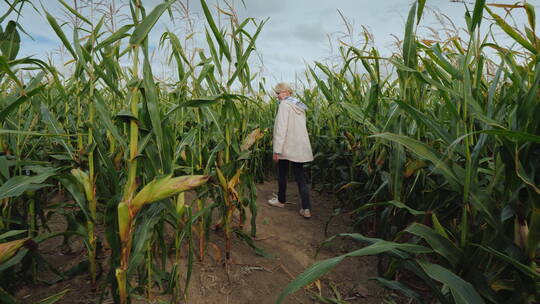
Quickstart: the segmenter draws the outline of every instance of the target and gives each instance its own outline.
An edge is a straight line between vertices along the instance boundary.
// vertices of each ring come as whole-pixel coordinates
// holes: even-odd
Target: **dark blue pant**
[[[301,198],[302,205],[302,209],[310,209],[310,203],[309,192],[304,175],[303,168],[303,163],[299,163],[286,160],[279,160],[278,167],[278,201],[283,203],[286,202],[286,194],[287,180],[289,164],[291,164],[293,173],[297,182],[298,188]]]

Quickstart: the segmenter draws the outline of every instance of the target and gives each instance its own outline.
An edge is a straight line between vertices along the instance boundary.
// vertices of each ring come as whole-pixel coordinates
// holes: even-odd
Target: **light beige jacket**
[[[279,158],[301,163],[313,161],[313,154],[306,126],[306,117],[304,109],[293,102],[297,99],[290,98],[280,101],[277,115],[275,121],[273,135],[273,152],[279,154]]]

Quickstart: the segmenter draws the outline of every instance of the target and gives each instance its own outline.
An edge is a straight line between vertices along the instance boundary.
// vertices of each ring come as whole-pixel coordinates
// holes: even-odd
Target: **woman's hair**
[[[273,90],[277,93],[285,91],[291,93],[289,94],[293,94],[293,90],[290,84],[288,83],[281,82],[276,85]]]

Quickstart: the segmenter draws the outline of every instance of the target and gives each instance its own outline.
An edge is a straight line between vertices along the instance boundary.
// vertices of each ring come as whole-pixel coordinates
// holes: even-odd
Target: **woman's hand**
[[[279,155],[278,153],[274,153],[273,156],[273,162],[278,163],[279,159]]]

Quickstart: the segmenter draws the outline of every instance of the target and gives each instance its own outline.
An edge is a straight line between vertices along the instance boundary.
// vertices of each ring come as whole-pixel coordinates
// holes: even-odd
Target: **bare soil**
[[[324,235],[324,229],[333,213],[335,203],[330,196],[311,191],[312,205],[312,218],[308,220],[299,215],[300,201],[295,182],[288,183],[288,201],[292,203],[283,208],[270,207],[266,202],[276,190],[276,182],[267,182],[258,186],[258,219],[256,245],[277,258],[272,259],[259,256],[239,238],[235,237],[233,243],[232,262],[223,267],[223,234],[220,230],[212,232],[205,258],[203,262],[196,260],[189,288],[187,303],[200,304],[226,303],[243,304],[269,304],[274,303],[285,286],[312,264],[317,261],[333,257],[360,248],[362,245],[352,240],[339,240],[322,249],[316,259],[314,256],[317,249],[326,238],[337,233],[348,232],[349,217],[345,214],[334,216],[328,226],[328,236]],[[325,303],[317,297],[337,298],[343,301],[326,303],[383,303],[383,290],[375,283],[366,279],[376,275],[376,259],[372,257],[346,259],[336,268],[314,283],[288,296],[283,303]],[[84,272],[71,278],[52,285],[24,282],[15,296],[24,303],[32,303],[69,288],[66,295],[56,303],[75,304],[98,303],[100,291],[90,285],[88,272]],[[60,248],[61,238],[54,238],[39,245],[43,256],[53,267],[57,267],[61,272],[86,259],[85,249],[81,241],[75,241],[72,245],[73,250],[70,254]],[[168,299],[157,290],[149,298],[135,297],[133,303],[159,303]],[[62,216],[55,215],[50,228],[57,231],[65,231],[65,223]],[[107,265],[107,248],[105,248],[105,256],[100,259],[100,264]],[[55,276],[51,272],[39,275],[49,279]],[[109,298],[102,303],[113,303]]]

